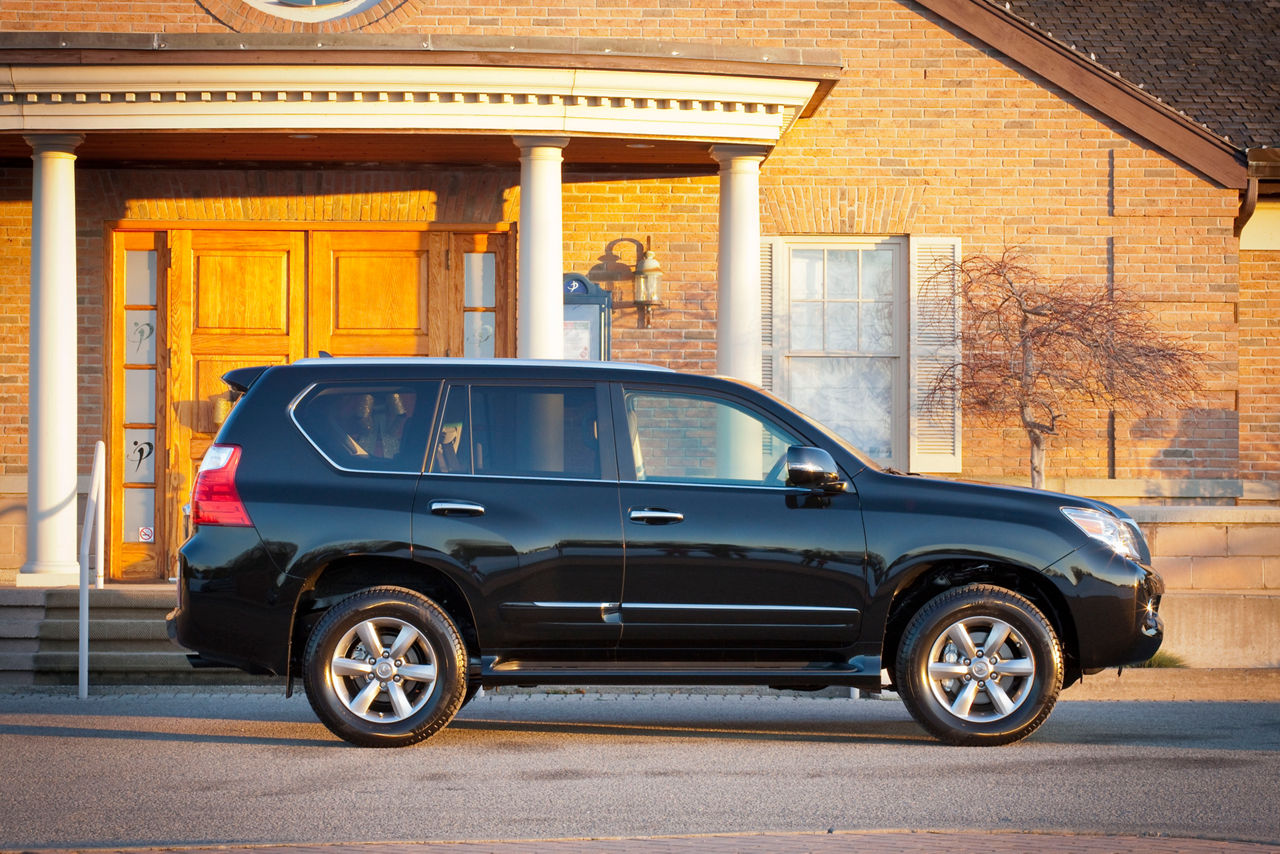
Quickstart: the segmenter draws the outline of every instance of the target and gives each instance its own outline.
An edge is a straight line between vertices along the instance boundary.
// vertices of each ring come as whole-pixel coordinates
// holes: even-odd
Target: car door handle
[[[432,514],[447,516],[454,515],[477,516],[484,515],[485,509],[483,505],[474,502],[462,500],[432,500],[429,504],[429,508]]]
[[[685,516],[681,513],[654,508],[630,508],[629,513],[629,519],[634,522],[641,522],[647,524],[658,525],[676,523],[683,521]]]

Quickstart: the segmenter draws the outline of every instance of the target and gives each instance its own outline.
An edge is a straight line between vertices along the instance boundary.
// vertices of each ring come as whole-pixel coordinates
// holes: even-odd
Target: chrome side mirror
[[[786,485],[830,492],[843,492],[848,486],[841,478],[838,468],[833,458],[826,450],[815,447],[793,445],[787,449],[786,460],[788,476]]]

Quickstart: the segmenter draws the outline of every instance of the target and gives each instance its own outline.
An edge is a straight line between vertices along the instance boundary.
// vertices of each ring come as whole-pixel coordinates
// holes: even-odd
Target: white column
[[[717,373],[760,384],[762,378],[761,301],[760,280],[760,220],[759,169],[768,150],[757,146],[714,145],[710,152],[720,164],[719,181],[718,307],[717,308]]]
[[[79,584],[77,525],[78,388],[76,222],[75,210],[74,151],[84,137],[77,135],[38,135],[25,138],[32,147],[34,164],[31,237],[31,288],[29,334],[28,468],[27,559],[16,579],[18,586],[54,586]]]
[[[517,357],[527,359],[563,359],[563,247],[561,189],[562,150],[570,140],[564,137],[514,137],[520,149],[521,175],[518,234]]]

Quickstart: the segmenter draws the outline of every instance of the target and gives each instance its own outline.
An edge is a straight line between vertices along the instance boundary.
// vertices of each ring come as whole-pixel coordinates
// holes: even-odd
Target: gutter
[[[1259,179],[1250,175],[1247,180],[1247,186],[1243,194],[1240,212],[1236,217],[1234,221],[1233,233],[1235,237],[1239,238],[1248,222],[1255,212],[1259,193]]]
[[[1261,184],[1266,181],[1274,190],[1276,182],[1280,182],[1280,149],[1267,147],[1248,149],[1247,154],[1247,184],[1244,190],[1240,212],[1234,222],[1234,235],[1239,238],[1244,228],[1255,213]]]

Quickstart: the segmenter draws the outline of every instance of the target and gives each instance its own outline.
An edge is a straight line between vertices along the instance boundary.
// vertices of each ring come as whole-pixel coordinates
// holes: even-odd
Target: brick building
[[[1082,409],[1050,449],[1050,485],[1138,506],[1173,588],[1266,591],[1280,583],[1280,392],[1272,379],[1280,349],[1265,332],[1280,315],[1280,161],[1280,71],[1272,54],[1280,13],[1276,0],[1159,3],[950,0],[664,0],[547,4],[354,0],[306,8],[268,0],[7,0],[0,8],[0,522],[0,563],[23,584],[60,584],[75,569],[76,493],[84,493],[94,440],[106,440],[109,576],[122,581],[165,578],[193,469],[226,409],[218,376],[229,368],[319,353],[556,356],[564,352],[561,273],[581,272],[614,292],[611,356],[762,381],[898,468],[1025,483],[1025,434],[964,418],[921,424],[917,289],[933,264],[1017,245],[1049,275],[1122,282],[1148,300],[1161,322],[1209,354],[1205,388],[1192,407],[1133,419]],[[661,305],[637,307],[631,274],[649,248],[663,268]]]

